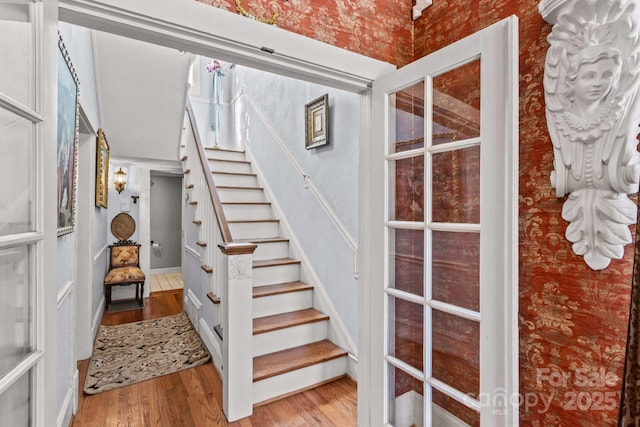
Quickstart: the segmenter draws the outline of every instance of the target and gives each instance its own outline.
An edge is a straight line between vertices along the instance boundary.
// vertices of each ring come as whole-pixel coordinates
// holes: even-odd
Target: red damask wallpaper
[[[401,66],[412,61],[413,53],[411,10],[411,1],[401,0],[242,0],[241,5],[248,12],[255,16],[263,18],[271,18],[275,12],[279,14],[278,27],[288,30],[340,47],[371,57]],[[203,3],[212,5],[236,13],[236,4],[234,0],[197,0]]]
[[[549,181],[553,157],[544,111],[543,79],[544,61],[548,45],[546,38],[551,28],[538,14],[538,0],[436,0],[414,24],[410,19],[412,2],[407,0],[252,0],[243,0],[243,7],[255,15],[269,17],[276,11],[281,16],[279,27],[400,66],[430,53],[508,16],[517,14],[520,24],[520,240],[520,394],[524,401],[520,413],[520,426],[612,426],[617,424],[623,367],[633,263],[633,245],[627,245],[623,260],[615,261],[604,271],[592,271],[572,250],[564,235],[567,224],[561,217],[563,199],[556,199]],[[405,244],[396,279],[400,282],[410,283],[421,274],[420,255],[424,249],[419,247],[420,236],[397,236]],[[412,351],[419,353],[422,349],[421,334],[414,328],[405,328],[406,334],[396,342],[399,356],[409,358]],[[412,324],[421,321],[419,312],[398,302],[397,311],[405,314],[397,322]],[[236,3],[231,0],[197,0],[234,12]],[[400,388],[420,390],[410,377],[397,379]],[[476,366],[476,360],[465,360],[465,350],[461,347],[460,366],[456,369]],[[398,174],[423,173],[419,164],[417,168],[398,168]],[[434,395],[435,399],[455,412],[455,403]],[[443,331],[456,327],[442,318]],[[442,283],[448,283],[447,276],[450,272],[442,268]],[[423,191],[412,187],[398,187],[397,191]],[[421,206],[412,205],[410,214],[414,215]],[[475,257],[472,247],[462,252]],[[455,288],[444,288],[442,292],[456,292]],[[477,424],[470,413],[467,422]],[[444,359],[441,372],[447,373]]]

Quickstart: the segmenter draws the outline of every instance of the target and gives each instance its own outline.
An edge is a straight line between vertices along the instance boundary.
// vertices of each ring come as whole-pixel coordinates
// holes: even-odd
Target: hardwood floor
[[[181,272],[170,272],[172,273],[156,274],[152,274],[149,279],[150,292],[154,292],[170,290],[183,289],[183,280]]]
[[[329,426],[344,427],[357,425],[357,395],[355,383],[347,377],[305,392],[254,408],[253,416],[228,424],[222,411],[222,382],[212,363],[129,386],[93,395],[86,395],[82,391],[88,365],[88,359],[78,362],[80,377],[80,392],[78,412],[72,423],[72,427],[139,427],[197,427],[220,426],[259,427],[280,426]],[[179,313],[182,309],[182,290],[155,292],[148,298],[144,309],[104,314],[102,325],[113,325],[156,318]]]

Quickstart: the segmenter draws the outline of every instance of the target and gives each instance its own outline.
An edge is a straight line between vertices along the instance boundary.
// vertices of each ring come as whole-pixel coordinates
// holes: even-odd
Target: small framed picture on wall
[[[328,94],[326,94],[305,105],[305,131],[306,135],[305,142],[305,148],[308,149],[314,148],[325,145],[329,143],[329,111]]]

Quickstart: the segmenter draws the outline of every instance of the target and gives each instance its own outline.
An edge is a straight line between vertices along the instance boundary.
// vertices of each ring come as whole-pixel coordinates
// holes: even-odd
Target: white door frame
[[[362,425],[383,425],[387,414],[385,344],[388,331],[385,316],[386,257],[385,214],[389,209],[385,195],[389,187],[386,176],[386,136],[390,134],[387,117],[385,96],[422,80],[426,85],[425,120],[429,120],[430,79],[481,56],[481,136],[480,215],[481,219],[480,262],[480,343],[480,395],[478,404],[481,422],[487,425],[506,426],[517,425],[518,419],[518,195],[518,17],[512,16],[412,63],[378,80],[373,83],[372,122],[373,141],[361,177],[365,182],[361,190],[364,203],[360,229],[363,238],[360,242],[362,251],[361,280],[366,286],[361,299],[369,298],[363,311],[370,317],[361,317],[362,333],[360,343],[362,356],[359,364],[367,365],[370,374],[359,388],[366,389],[369,414],[363,414]],[[427,386],[431,381],[429,358],[425,355],[423,376],[426,400]],[[425,150],[429,149],[430,125],[425,124]],[[422,300],[428,307],[432,302],[425,296]],[[429,261],[425,246],[425,269]],[[425,353],[430,344],[425,336]],[[429,181],[425,159],[425,180]],[[429,224],[423,222],[422,226],[425,230]]]
[[[372,81],[395,70],[393,65],[303,36],[255,21],[222,9],[191,0],[60,0],[60,20],[74,24],[168,47],[288,76],[358,93],[367,90]]]
[[[372,159],[371,144],[371,107],[370,86],[373,81],[394,71],[393,65],[326,44],[288,31],[284,31],[193,0],[59,0],[59,19],[74,24],[127,37],[244,65],[362,94],[362,103],[360,169],[360,221],[359,252],[360,290],[359,307],[361,330],[359,339],[358,398],[359,425],[371,425],[371,397],[373,384],[370,358],[367,353],[371,347],[371,334],[380,332],[371,328],[371,290],[384,273],[377,269],[382,266],[369,262],[374,258],[370,249],[379,243],[376,219],[380,213],[369,210],[380,189],[375,174],[380,171]],[[82,321],[92,319],[76,319]]]
[[[361,94],[360,191],[362,196],[370,185],[371,168],[369,162],[369,155],[371,136],[371,107],[370,86],[374,80],[388,74],[396,69],[394,65],[377,60],[305,37],[288,31],[284,31],[193,0],[60,0],[59,5],[61,21],[181,50],[247,66]],[[370,391],[367,386],[370,373],[367,354],[361,350],[358,363],[358,411],[359,425],[368,425]],[[361,324],[368,320],[369,286],[361,279],[358,305]],[[368,236],[361,227],[359,242],[359,271],[365,271],[368,267]],[[359,348],[367,349],[369,328],[365,326],[361,330]],[[93,320],[77,318],[77,322],[90,322]],[[368,215],[365,209],[361,209],[361,215]],[[263,47],[274,52],[264,52]]]

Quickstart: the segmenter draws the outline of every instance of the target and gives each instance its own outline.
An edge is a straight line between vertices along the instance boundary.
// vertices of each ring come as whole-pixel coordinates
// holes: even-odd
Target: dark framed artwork
[[[76,183],[77,171],[76,164],[77,150],[79,138],[79,107],[78,103],[79,85],[77,75],[61,36],[59,36],[58,64],[57,131],[57,203],[58,207],[57,232],[58,236],[73,232],[75,220]]]
[[[108,208],[108,184],[109,162],[109,146],[105,135],[102,129],[99,129],[98,132],[96,148],[96,181],[95,204],[98,207]]]
[[[305,142],[305,148],[309,149],[325,145],[329,143],[329,127],[328,123],[329,111],[328,94],[326,94],[305,105],[305,131],[306,135]]]

